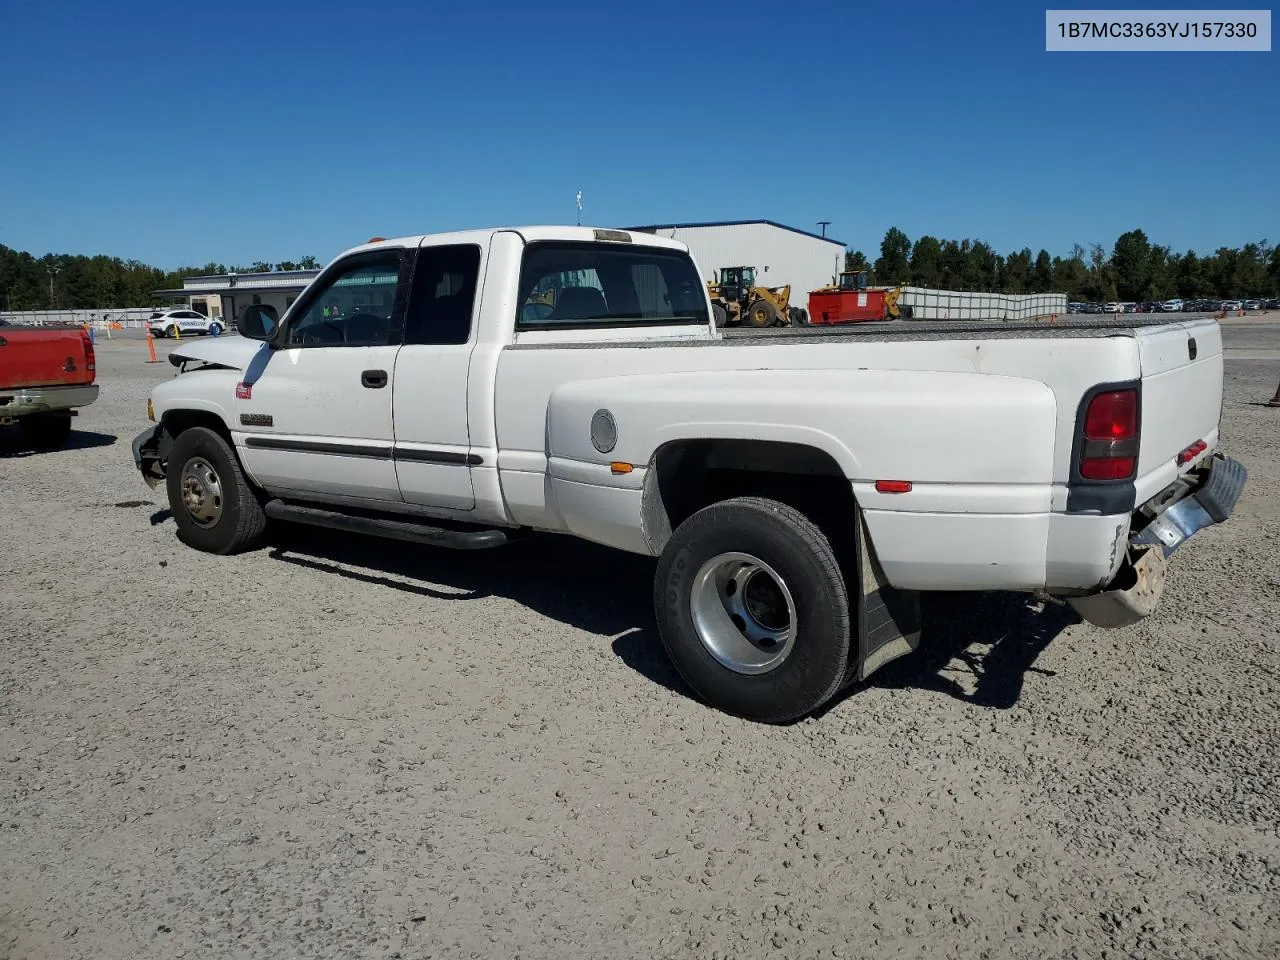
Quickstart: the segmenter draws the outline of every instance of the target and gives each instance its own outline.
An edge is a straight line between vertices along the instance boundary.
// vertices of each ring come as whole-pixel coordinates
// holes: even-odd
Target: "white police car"
[[[225,328],[219,318],[209,318],[191,309],[172,309],[153,313],[147,321],[147,326],[154,338],[199,335],[208,335],[217,336],[223,333]]]

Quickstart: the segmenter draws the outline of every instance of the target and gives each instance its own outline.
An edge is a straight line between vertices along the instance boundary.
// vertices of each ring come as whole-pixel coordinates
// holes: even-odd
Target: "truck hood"
[[[265,343],[242,337],[204,339],[180,345],[169,353],[169,361],[176,367],[184,362],[195,361],[244,371],[260,352],[270,350]]]

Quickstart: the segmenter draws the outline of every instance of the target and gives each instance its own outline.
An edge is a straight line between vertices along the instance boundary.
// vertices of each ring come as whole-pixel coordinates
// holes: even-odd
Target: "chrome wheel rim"
[[[705,648],[721,664],[736,673],[758,675],[776,669],[789,655],[794,646],[797,620],[794,598],[782,577],[770,565],[747,553],[727,552],[711,558],[702,565],[694,579],[690,596],[690,607],[694,628]]]
[[[181,493],[184,507],[191,518],[200,527],[210,527],[216,524],[221,517],[223,508],[223,497],[220,479],[212,466],[204,458],[196,457],[188,461],[183,468],[180,480]]]

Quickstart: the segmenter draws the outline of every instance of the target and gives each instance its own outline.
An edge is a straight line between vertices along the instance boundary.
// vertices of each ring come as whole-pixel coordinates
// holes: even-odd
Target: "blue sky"
[[[584,222],[608,225],[764,217],[810,229],[826,218],[831,235],[873,255],[886,229],[985,239],[1003,253],[1027,245],[1059,253],[1142,226],[1154,241],[1202,251],[1280,235],[1280,54],[1051,54],[1044,51],[1044,6],[1028,4],[789,2],[436,2],[207,4],[0,1],[0,57],[7,93],[0,101],[0,243],[34,252],[109,253],[162,265],[330,256],[367,238],[509,223],[573,222],[575,190],[584,191]]]

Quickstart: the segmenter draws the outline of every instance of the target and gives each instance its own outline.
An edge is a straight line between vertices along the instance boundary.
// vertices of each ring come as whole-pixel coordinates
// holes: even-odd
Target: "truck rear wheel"
[[[255,492],[249,484],[229,443],[215,431],[204,427],[192,427],[181,432],[175,440],[167,462],[166,483],[169,502],[182,541],[206,553],[231,554],[252,548],[259,542],[266,525],[266,518]]]
[[[719,304],[712,304],[715,327],[722,328],[726,326],[728,322],[728,313],[726,309]]]
[[[69,439],[72,426],[72,419],[70,414],[35,414],[19,418],[19,428],[23,441],[30,447],[41,450],[59,449],[65,446]]]
[[[742,497],[710,505],[688,518],[673,533],[659,561],[654,584],[655,611],[662,642],[678,671],[697,695],[720,710],[755,721],[777,723],[800,719],[826,702],[845,682],[852,644],[850,606],[844,578],[828,537],[798,510],[776,501],[758,497]]]

